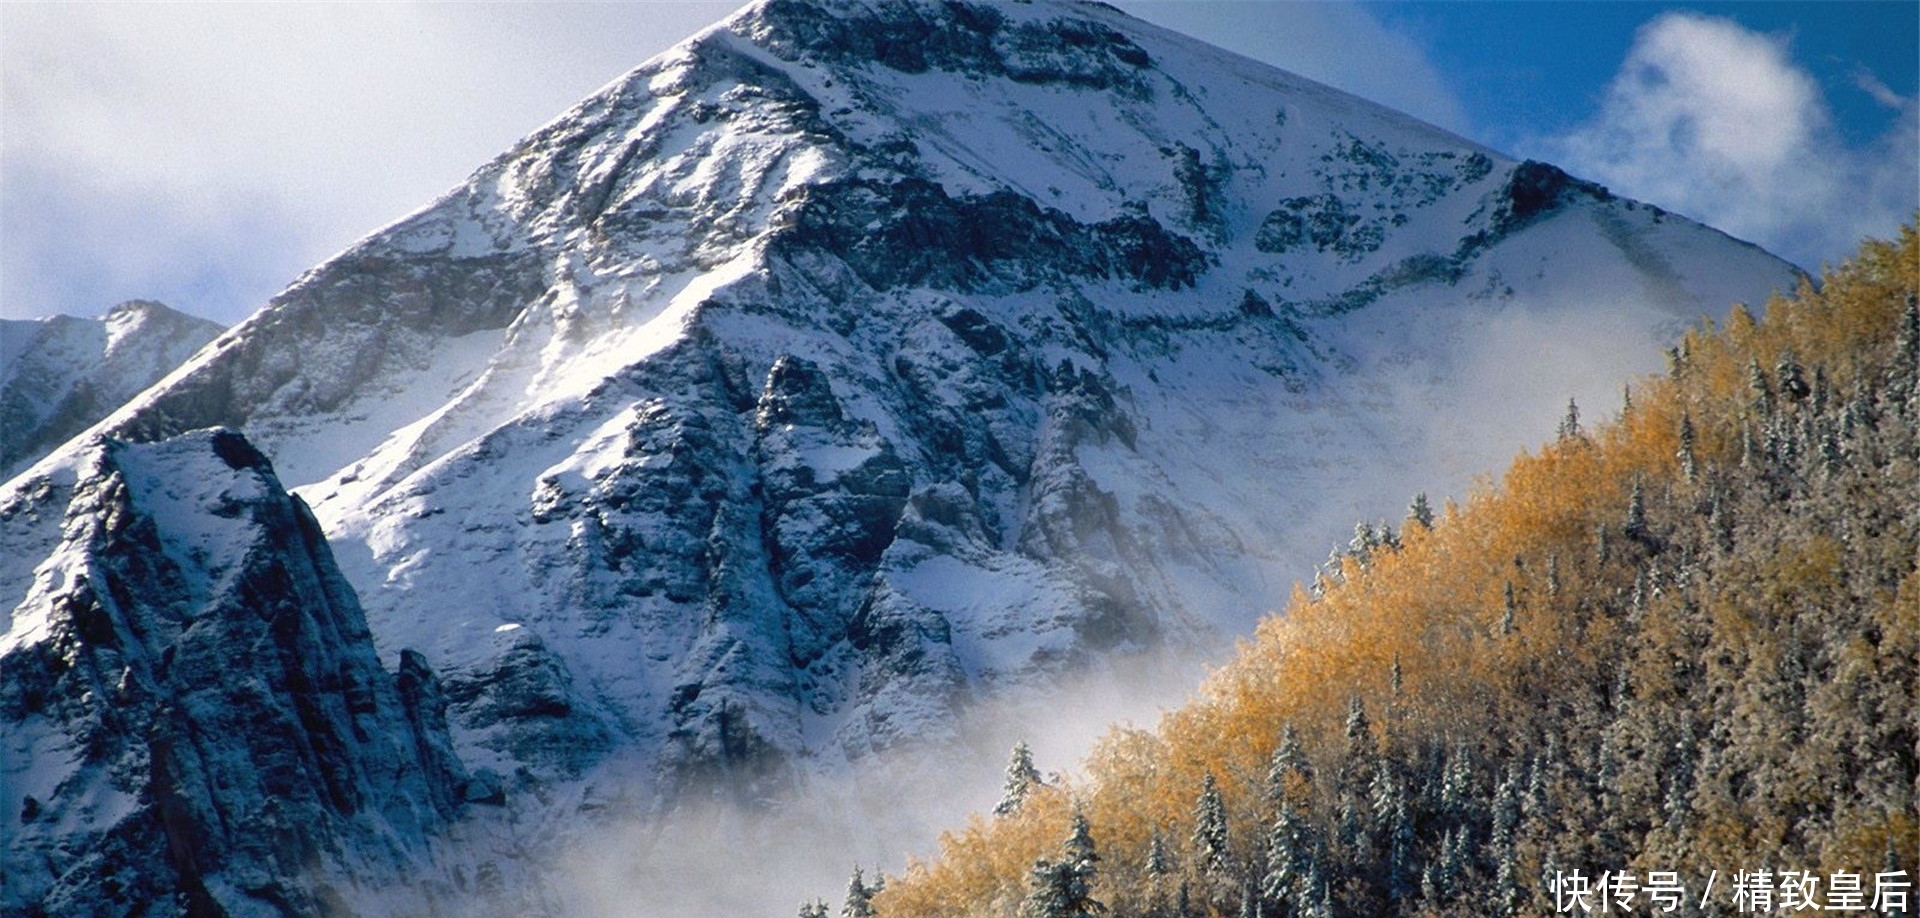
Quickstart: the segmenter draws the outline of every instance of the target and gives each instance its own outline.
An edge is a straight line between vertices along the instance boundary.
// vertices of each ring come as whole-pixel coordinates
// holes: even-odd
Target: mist
[[[888,751],[838,768],[801,765],[790,789],[771,799],[749,802],[720,798],[681,800],[663,817],[634,814],[598,821],[556,859],[562,866],[545,879],[546,897],[564,914],[593,918],[727,918],[792,916],[803,903],[822,900],[837,914],[852,873],[858,866],[870,885],[879,873],[898,874],[913,856],[926,861],[937,855],[940,833],[964,827],[971,814],[989,814],[1000,798],[1009,753],[1015,742],[1027,742],[1049,784],[1069,773],[1116,724],[1152,725],[1163,712],[1191,697],[1206,669],[1199,656],[1147,653],[1099,661],[1081,673],[1045,678],[1046,685],[1011,686],[960,713],[956,740]]]
[[[1222,633],[1214,645],[1184,654],[1159,651],[1096,660],[1076,672],[1039,676],[1000,686],[992,696],[960,713],[955,740],[897,749],[842,765],[802,760],[784,792],[752,803],[714,797],[680,801],[665,815],[652,814],[651,791],[617,790],[618,779],[589,783],[593,797],[637,801],[627,808],[600,806],[554,835],[578,839],[552,858],[560,866],[545,877],[543,898],[565,914],[597,918],[791,916],[803,904],[820,899],[836,914],[856,866],[871,884],[877,874],[898,874],[912,858],[933,859],[943,832],[964,828],[971,816],[987,816],[1000,798],[1010,747],[1026,741],[1042,774],[1073,774],[1100,738],[1121,725],[1152,728],[1164,712],[1192,698],[1208,668],[1225,662],[1242,633]],[[1588,424],[1618,412],[1624,383],[1662,368],[1663,352],[1697,318],[1661,305],[1593,304],[1543,281],[1500,307],[1461,318],[1406,304],[1381,303],[1374,321],[1392,326],[1403,343],[1442,335],[1445,346],[1367,353],[1345,381],[1324,381],[1324,396],[1373,433],[1381,451],[1366,469],[1314,496],[1323,512],[1294,521],[1297,558],[1273,579],[1279,588],[1311,579],[1326,550],[1344,545],[1360,518],[1402,526],[1409,497],[1425,491],[1436,507],[1495,475],[1514,455],[1552,439],[1572,397]],[[1274,609],[1247,609],[1218,619],[1251,623]]]

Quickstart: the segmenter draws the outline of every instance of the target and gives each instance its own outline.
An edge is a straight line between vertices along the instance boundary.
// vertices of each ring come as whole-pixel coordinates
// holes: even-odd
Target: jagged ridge
[[[0,793],[10,809],[0,825],[0,911],[36,915],[118,915],[165,903],[206,916],[356,914],[382,885],[405,885],[463,802],[465,778],[447,736],[439,682],[419,654],[402,653],[397,677],[379,667],[359,604],[335,566],[319,526],[301,502],[283,491],[266,459],[238,433],[215,429],[146,446],[108,440],[89,452],[89,467],[73,489],[62,545],[36,574],[29,603],[48,609],[39,634],[0,653],[0,733],[7,743]],[[412,898],[423,909],[436,881],[429,874]]]

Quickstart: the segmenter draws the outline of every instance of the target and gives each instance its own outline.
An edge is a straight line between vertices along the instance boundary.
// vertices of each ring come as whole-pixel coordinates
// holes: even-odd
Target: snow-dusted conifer
[[[1033,788],[1044,783],[1033,761],[1029,746],[1024,740],[1014,744],[1006,771],[1002,798],[993,811],[997,815],[1005,815],[1017,812]]]
[[[876,888],[865,883],[862,869],[856,865],[849,882],[841,913],[841,918],[872,918],[875,914],[872,904],[872,898]]]
[[[1023,918],[1078,918],[1107,912],[1106,905],[1092,897],[1091,882],[1100,860],[1084,813],[1076,807],[1069,835],[1063,845],[1063,858],[1036,861],[1031,874],[1031,889],[1022,910]]]
[[[1229,835],[1225,806],[1214,775],[1210,772],[1204,778],[1202,790],[1196,801],[1194,818],[1195,826],[1192,839],[1197,865],[1204,876],[1212,877],[1226,876],[1230,868]]]
[[[1434,513],[1426,493],[1421,491],[1413,499],[1409,508],[1408,520],[1424,530],[1430,530],[1434,522]]]

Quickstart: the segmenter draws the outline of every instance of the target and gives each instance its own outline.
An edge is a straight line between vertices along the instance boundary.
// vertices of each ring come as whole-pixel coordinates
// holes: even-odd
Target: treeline
[[[1873,242],[1814,287],[1768,304],[1764,321],[1737,307],[1722,327],[1697,329],[1670,353],[1670,373],[1632,389],[1616,420],[1587,431],[1572,411],[1556,442],[1517,460],[1501,482],[1435,514],[1420,500],[1396,531],[1371,527],[1204,686],[1199,700],[1167,716],[1157,730],[1112,732],[1068,786],[1040,785],[1030,763],[1010,771],[1008,803],[945,838],[937,861],[913,864],[871,899],[880,916],[1316,916],[1554,914],[1578,870],[1598,911],[1604,874],[1642,915],[1670,883],[1685,888],[1675,915],[1748,913],[1763,882],[1769,902],[1808,894],[1868,906],[1911,895],[1920,840],[1920,581],[1914,577],[1920,530],[1920,248],[1910,227],[1894,242]]]

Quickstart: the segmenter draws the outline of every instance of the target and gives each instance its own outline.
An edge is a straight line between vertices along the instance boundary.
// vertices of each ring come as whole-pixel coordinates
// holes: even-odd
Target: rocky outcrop
[[[415,874],[437,836],[463,806],[466,780],[446,733],[444,692],[421,656],[403,654],[397,677],[379,666],[358,600],[335,566],[321,530],[303,503],[283,490],[267,460],[237,432],[213,429],[147,445],[107,440],[94,447],[66,502],[63,546],[38,570],[0,658],[0,738],[7,746],[0,780],[8,817],[0,824],[0,912],[25,915],[309,916],[362,914],[371,899],[422,912],[453,891]],[[0,516],[36,511],[12,500]]]

